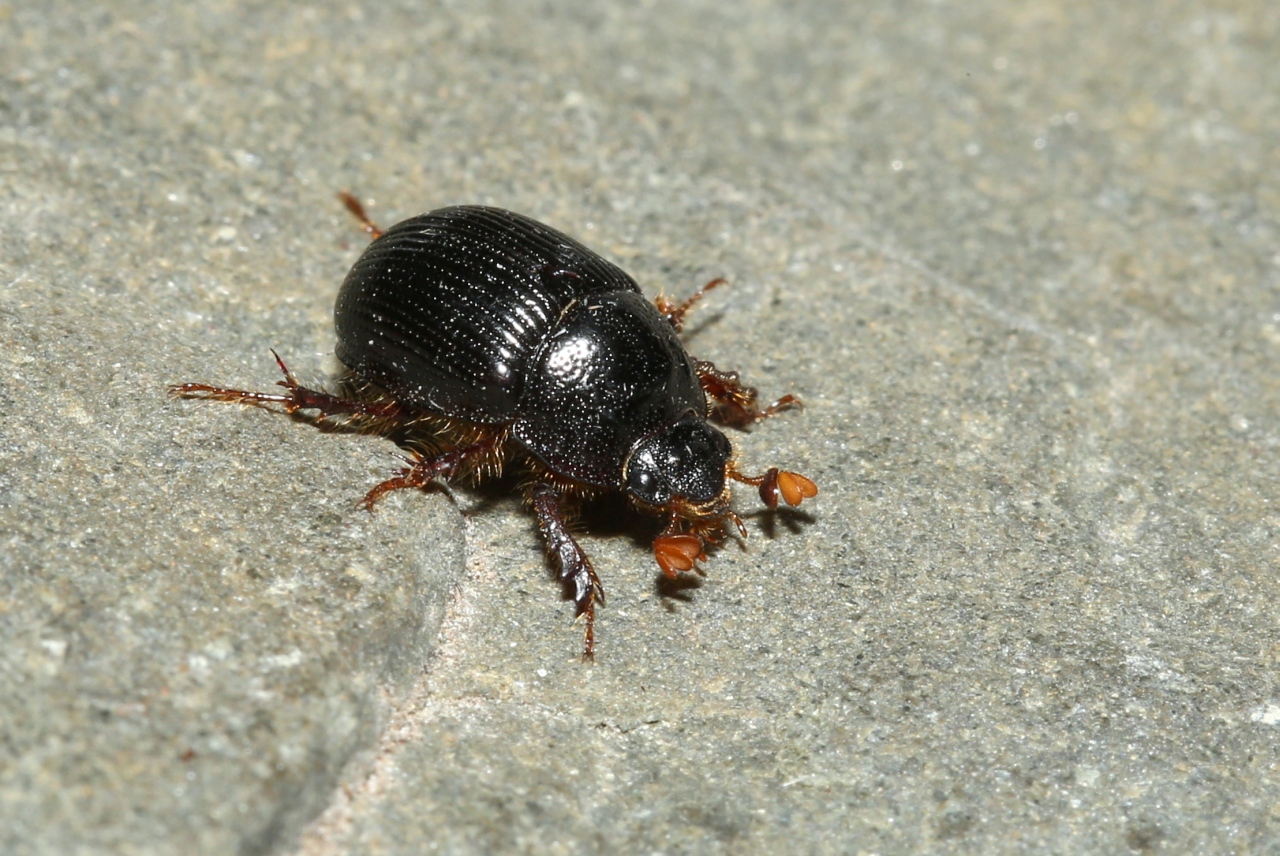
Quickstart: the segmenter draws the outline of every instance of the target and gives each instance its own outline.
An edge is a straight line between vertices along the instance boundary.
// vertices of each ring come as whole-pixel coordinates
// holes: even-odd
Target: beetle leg
[[[697,570],[696,563],[707,559],[702,539],[693,534],[672,533],[661,535],[655,539],[652,546],[656,561],[665,576],[670,579],[676,579],[681,572]]]
[[[395,420],[404,420],[413,417],[394,402],[368,402],[342,398],[301,386],[278,354],[273,349],[271,352],[285,378],[276,384],[286,390],[286,394],[271,394],[219,387],[200,383],[187,383],[170,386],[168,390],[170,396],[264,406],[275,404],[281,405],[285,413],[292,414],[300,410],[318,410],[320,420],[337,415],[352,415]]]
[[[598,598],[603,603],[604,595],[602,586],[588,557],[572,536],[563,509],[562,496],[556,488],[546,483],[536,483],[532,489],[531,496],[539,527],[548,552],[558,567],[559,579],[572,583],[577,614],[585,617],[584,659],[590,660],[594,658],[595,636],[594,632],[595,606]]]
[[[715,403],[712,408],[712,413],[719,422],[736,427],[744,427],[785,410],[802,408],[803,404],[799,398],[789,393],[762,409],[758,403],[758,390],[743,383],[736,371],[720,371],[711,361],[695,361],[695,368],[704,391]]]
[[[383,235],[385,231],[380,228],[367,216],[361,203],[351,194],[345,191],[340,191],[337,195],[347,209],[360,223],[363,230],[369,235],[371,240],[375,240]]]
[[[497,434],[474,443],[432,456],[415,455],[410,461],[411,466],[398,469],[392,477],[374,486],[359,503],[360,507],[372,512],[376,503],[386,494],[397,490],[417,488],[425,488],[438,479],[451,480],[460,465],[469,460],[492,452],[502,444],[503,435]]]
[[[685,315],[701,300],[708,291],[721,285],[727,284],[727,280],[723,278],[716,278],[707,283],[691,296],[678,304],[674,303],[664,295],[659,295],[655,300],[655,304],[658,310],[671,324],[678,333],[682,330]]]
[[[819,491],[816,484],[806,477],[795,472],[780,470],[774,466],[761,476],[747,476],[730,467],[726,474],[736,481],[758,487],[762,501],[771,510],[777,508],[779,497],[791,506],[799,506],[804,499],[815,497]]]

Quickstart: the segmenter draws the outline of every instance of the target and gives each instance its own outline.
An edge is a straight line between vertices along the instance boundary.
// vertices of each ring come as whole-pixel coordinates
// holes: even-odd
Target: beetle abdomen
[[[625,272],[558,231],[523,216],[495,208],[462,205],[430,212],[397,224],[370,245],[350,271],[338,295],[335,311],[338,358],[358,375],[383,386],[397,400],[441,415],[487,424],[507,422],[517,416],[528,363],[568,305],[580,296],[621,291],[640,293],[637,285]]]

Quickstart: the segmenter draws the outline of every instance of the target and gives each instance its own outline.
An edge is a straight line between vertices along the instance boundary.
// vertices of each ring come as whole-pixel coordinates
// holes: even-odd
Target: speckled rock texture
[[[944,2],[332,3],[0,3],[0,851],[7,853],[523,853],[1276,852],[1280,842],[1280,153],[1280,8],[1273,2]],[[733,436],[747,469],[779,465],[810,475],[823,492],[803,513],[767,514],[742,490],[749,540],[716,551],[700,580],[665,586],[647,548],[656,525],[607,503],[584,517],[582,538],[608,589],[595,665],[578,662],[582,631],[546,566],[531,518],[507,486],[398,493],[371,516],[355,502],[399,462],[394,443],[258,410],[166,398],[168,383],[205,380],[268,390],[278,378],[269,348],[315,384],[334,379],[332,298],[365,239],[333,195],[356,191],[382,224],[454,202],[501,205],[554,224],[628,269],[649,293],[685,294],[716,275],[732,281],[701,304],[686,338],[692,354],[740,371],[768,397],[794,391],[808,406]]]

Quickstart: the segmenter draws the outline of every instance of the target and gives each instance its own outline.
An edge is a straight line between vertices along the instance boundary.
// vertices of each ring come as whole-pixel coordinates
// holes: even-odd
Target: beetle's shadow
[[[636,547],[646,552],[651,551],[653,542],[661,531],[661,522],[635,510],[622,495],[612,495],[584,504],[580,518],[584,530],[596,536],[626,538]],[[795,508],[782,507],[775,509],[760,509],[740,515],[746,520],[759,520],[763,537],[770,541],[779,536],[779,527],[785,528],[788,533],[799,534],[807,526],[816,523],[815,516]],[[654,589],[669,609],[673,601],[688,602],[692,600],[692,593],[702,586],[705,573],[700,569],[683,573],[672,579],[659,571],[654,574]],[[746,548],[746,544],[735,534],[717,543],[705,545],[709,566],[720,551]]]
[[[805,527],[816,523],[816,518],[811,514],[797,508],[782,506],[775,509],[761,509],[741,515],[744,519],[759,520],[761,528],[766,539],[772,540],[779,536],[778,530],[780,526],[785,528],[791,535],[799,535]]]
[[[575,529],[599,537],[625,538],[647,554],[661,531],[661,521],[637,511],[622,493],[612,493],[584,502],[580,505]],[[293,421],[310,425],[323,433],[375,436],[390,441],[405,457],[419,453],[432,434],[419,423],[383,423],[346,419],[323,419],[304,412],[286,414]],[[484,478],[477,483],[433,484],[419,490],[444,493],[468,516],[492,511],[519,494],[525,475],[517,466],[500,476]],[[760,508],[740,515],[745,521],[759,521],[761,533],[767,541],[778,537],[780,527],[795,536],[817,520],[807,512],[785,506],[774,509]],[[691,602],[693,593],[702,586],[704,573],[700,568],[671,578],[659,571],[654,574],[654,589],[669,610],[677,602]],[[709,561],[722,550],[746,547],[736,535],[706,546]],[[548,573],[553,580],[563,583],[565,600],[573,600],[573,582],[559,580],[554,568],[549,566]],[[693,333],[717,319],[711,317],[698,326]],[[463,505],[455,491],[462,491],[468,499]],[[402,465],[402,461],[388,467],[388,473]]]
[[[433,448],[448,451],[448,445],[437,446],[437,435],[428,424],[421,422],[400,422],[343,418],[323,418],[308,412],[281,413],[273,409],[277,413],[297,423],[307,425],[324,434],[369,436],[389,441],[397,451],[386,450],[385,478],[390,478],[395,470],[411,464],[415,457],[425,454],[430,455]],[[521,476],[514,470],[500,476],[484,478],[475,483],[465,480],[456,483],[436,482],[414,490],[420,492],[445,494],[467,515],[488,512],[519,492]],[[458,491],[464,492],[467,502],[459,502]]]
[[[686,326],[679,336],[682,346],[694,340],[707,328],[720,322],[724,315],[723,309],[715,309],[701,316],[696,324]]]
[[[461,491],[470,499],[463,513],[468,516],[491,512],[505,503],[514,500],[518,500],[523,479],[519,473],[512,471],[496,477],[491,476],[476,483],[464,482],[448,485],[449,491]],[[532,513],[525,513],[526,518],[532,518]]]
[[[324,434],[370,436],[388,440],[407,455],[420,451],[423,447],[423,440],[426,436],[420,427],[412,424],[381,424],[371,421],[363,421],[353,418],[322,418],[315,415],[298,411],[284,416],[295,422],[308,425]]]
[[[584,530],[595,536],[625,539],[644,553],[651,555],[653,541],[661,533],[661,521],[639,512],[619,493],[602,497],[583,505],[580,518]],[[673,579],[658,571],[654,575],[654,589],[668,609],[672,607],[671,601],[692,601],[691,593],[702,586],[702,573],[684,572]],[[720,548],[710,547],[708,552]]]

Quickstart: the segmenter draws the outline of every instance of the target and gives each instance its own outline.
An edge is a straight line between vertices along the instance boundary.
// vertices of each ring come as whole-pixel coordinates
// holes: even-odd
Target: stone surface
[[[654,3],[621,7],[507,4],[198,4],[0,5],[0,395],[7,415],[0,430],[0,848],[9,853],[128,852],[535,852],[1270,851],[1279,842],[1280,384],[1280,103],[1280,17],[1269,3],[929,3]],[[748,515],[749,541],[717,552],[699,585],[663,586],[646,547],[653,528],[607,505],[587,518],[584,538],[609,591],[595,666],[578,663],[581,630],[546,570],[528,515],[500,490],[396,495],[372,518],[353,504],[396,461],[394,445],[241,408],[167,400],[166,383],[201,379],[269,388],[273,346],[307,379],[332,375],[331,298],[363,241],[332,196],[354,189],[383,223],[454,201],[500,204],[554,223],[624,265],[650,293],[683,294],[715,275],[731,278],[694,316],[689,348],[776,394],[794,390],[809,406],[734,436],[748,469],[781,464],[813,476],[823,491],[807,514]]]

